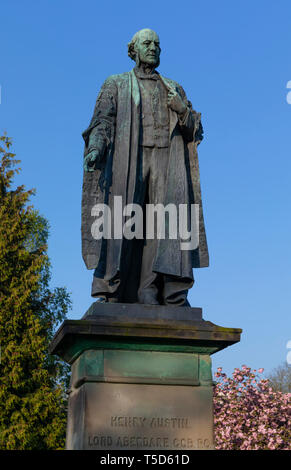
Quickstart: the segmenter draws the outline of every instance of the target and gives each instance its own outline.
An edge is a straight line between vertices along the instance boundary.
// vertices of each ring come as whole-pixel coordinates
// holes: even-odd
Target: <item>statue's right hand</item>
[[[96,168],[96,164],[99,160],[99,152],[96,150],[92,150],[92,151],[88,153],[84,160],[83,166],[85,171],[90,172],[95,171]]]

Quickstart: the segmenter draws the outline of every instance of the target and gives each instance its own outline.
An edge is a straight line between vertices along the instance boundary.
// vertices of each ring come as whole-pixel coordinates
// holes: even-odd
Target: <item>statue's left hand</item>
[[[180,95],[173,89],[168,93],[168,105],[171,109],[177,113],[177,114],[182,115],[186,112],[187,108]]]

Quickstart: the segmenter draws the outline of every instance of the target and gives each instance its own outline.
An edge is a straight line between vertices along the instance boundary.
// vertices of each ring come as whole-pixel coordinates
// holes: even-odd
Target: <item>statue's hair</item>
[[[128,44],[128,55],[131,59],[135,61],[139,58],[136,57],[135,45],[138,40],[141,33],[145,31],[152,31],[148,28],[143,28],[145,29],[140,30],[134,34],[134,35],[131,40]]]
[[[128,55],[131,59],[135,61],[136,59],[136,53],[134,48],[138,38],[140,31],[136,33],[135,33],[131,40],[128,44]]]

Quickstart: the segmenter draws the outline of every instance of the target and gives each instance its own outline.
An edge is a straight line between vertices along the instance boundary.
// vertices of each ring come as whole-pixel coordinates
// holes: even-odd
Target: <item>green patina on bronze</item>
[[[185,378],[189,378],[198,380],[198,356],[193,354],[156,352],[152,351],[136,351],[133,355],[132,351],[126,351],[106,350],[104,353],[104,361],[106,370],[111,376],[144,377],[153,377],[164,378],[171,377],[179,379]]]
[[[213,385],[210,355],[240,340],[241,329],[221,327],[202,319],[201,309],[152,307],[127,305],[129,304],[113,305],[93,303],[82,320],[66,320],[56,334],[50,347],[51,351],[72,365],[71,392],[78,390],[86,383],[103,383],[174,385],[200,387],[207,389]]]
[[[212,375],[210,355],[239,340],[241,330],[221,327],[200,319],[199,309],[192,312],[193,320],[187,320],[188,316],[184,317],[179,311],[170,310],[167,322],[161,307],[159,307],[157,318],[151,316],[152,312],[148,311],[148,321],[142,317],[145,311],[141,306],[139,311],[124,308],[125,312],[119,318],[113,315],[114,309],[111,309],[107,317],[105,306],[98,306],[101,314],[88,315],[85,320],[77,321],[73,320],[65,322],[56,335],[54,342],[51,347],[53,351],[72,365],[72,379],[71,386],[75,389],[87,382],[109,382],[201,386],[212,387]]]
[[[58,350],[58,354],[62,359],[71,364],[86,350],[101,350],[106,349],[134,351],[153,351],[168,352],[206,354],[212,354],[218,350],[218,347],[208,347],[201,344],[199,345],[196,341],[194,345],[188,344],[172,344],[152,341],[144,342],[123,340],[121,337],[114,341],[90,338],[83,338],[64,345],[64,348]]]
[[[199,355],[199,381],[201,385],[212,385],[212,376],[211,357],[207,354],[203,354]]]
[[[187,291],[193,284],[192,268],[208,267],[209,261],[202,206],[197,148],[203,137],[201,115],[194,110],[181,85],[174,80],[165,77],[155,69],[159,66],[160,48],[158,35],[150,29],[144,29],[135,34],[128,46],[128,54],[136,63],[134,69],[128,72],[112,75],[105,80],[98,96],[90,124],[83,134],[85,144],[82,207],[82,251],[84,261],[88,269],[94,269],[91,295],[108,302],[160,305],[172,305],[188,306]],[[98,204],[105,204],[111,212],[115,210],[114,197],[119,196],[121,203],[119,214],[124,213],[124,205],[137,204],[144,210],[146,202],[145,193],[153,204],[173,205],[177,208],[186,203],[189,217],[191,204],[199,205],[199,244],[185,250],[181,248],[181,236],[156,239],[152,250],[145,244],[124,237],[106,236],[93,236],[92,228],[94,223],[92,209]],[[146,285],[149,272],[153,278],[149,289]],[[138,226],[146,231],[146,220]],[[163,162],[162,166],[152,163]]]
[[[78,358],[74,361],[72,369],[72,375],[75,375],[76,377],[89,376],[104,376],[104,353],[102,349],[98,350],[87,350],[80,354]]]
[[[107,308],[108,316],[104,310],[105,305],[99,304],[100,314],[90,315],[84,320],[71,320],[65,321],[56,334],[50,349],[52,353],[56,353],[65,360],[72,364],[83,351],[106,349],[115,350],[175,352],[179,353],[212,354],[226,347],[239,341],[241,330],[217,326],[210,322],[199,320],[199,311],[190,308],[188,312],[180,308],[176,311],[169,309],[168,321],[162,307],[154,307],[151,312],[142,307],[127,310],[121,307]],[[122,310],[120,316],[116,315],[118,308]],[[147,313],[147,319],[143,316]]]
[[[75,360],[72,366],[72,377],[71,384],[75,389],[85,382],[98,382],[119,381],[135,383],[163,383],[184,384],[199,385],[199,355],[186,353],[168,353],[149,351],[144,351],[116,350],[86,350]]]
[[[112,381],[136,383],[146,383],[191,385],[212,386],[212,380],[211,359],[209,354],[205,354],[146,351],[119,350],[109,349],[95,349],[93,350],[86,350],[82,352],[72,365],[72,377],[71,384],[75,389],[86,382],[108,382]]]

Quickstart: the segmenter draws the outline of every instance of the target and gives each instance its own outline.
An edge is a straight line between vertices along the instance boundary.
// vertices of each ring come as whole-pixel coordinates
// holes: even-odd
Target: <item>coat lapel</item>
[[[135,74],[133,70],[131,70],[130,75],[131,73],[131,77],[132,95],[133,101],[137,108],[140,104],[140,92],[138,82]]]
[[[169,108],[170,125],[169,128],[170,140],[172,135],[172,134],[177,124],[178,120],[178,118],[177,113],[176,113],[172,110]],[[168,91],[175,91],[172,86],[166,78],[160,75],[161,82],[162,82]]]

